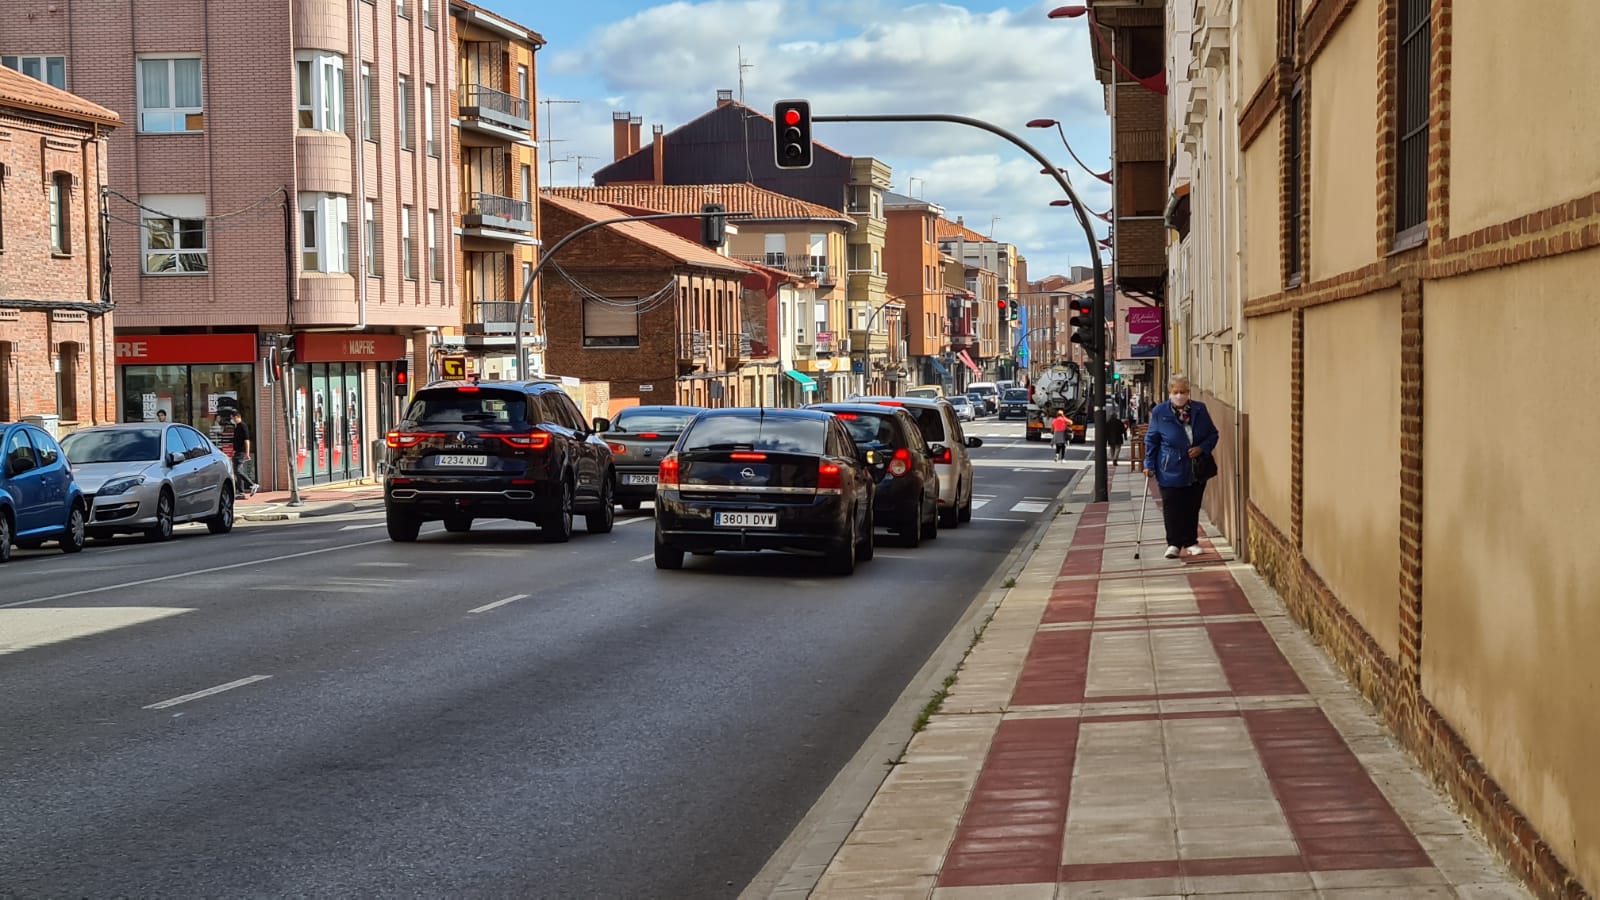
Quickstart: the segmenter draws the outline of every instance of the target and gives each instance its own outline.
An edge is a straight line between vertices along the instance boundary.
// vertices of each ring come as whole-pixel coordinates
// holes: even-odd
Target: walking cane
[[[1141,507],[1141,512],[1136,530],[1136,547],[1134,555],[1135,560],[1140,559],[1140,549],[1142,542],[1142,536],[1143,524],[1150,494],[1148,480],[1145,480],[1144,497]]]

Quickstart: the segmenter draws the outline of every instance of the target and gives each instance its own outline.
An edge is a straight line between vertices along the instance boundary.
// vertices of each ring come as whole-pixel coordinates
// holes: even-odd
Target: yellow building
[[[450,0],[450,20],[457,64],[455,103],[457,126],[451,129],[451,148],[460,170],[460,207],[454,220],[464,333],[444,335],[444,346],[462,347],[476,359],[477,370],[488,378],[517,377],[515,352],[517,308],[538,258],[540,234],[535,54],[546,43],[538,33],[463,0]],[[531,291],[523,325],[530,371],[542,371],[545,341],[542,305],[536,285]]]

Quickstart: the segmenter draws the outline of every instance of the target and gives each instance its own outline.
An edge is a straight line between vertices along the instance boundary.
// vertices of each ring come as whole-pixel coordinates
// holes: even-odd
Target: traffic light
[[[1012,300],[1010,303],[1010,319],[1014,322],[1019,321],[1020,315],[1020,301],[1016,300]]]
[[[701,239],[704,246],[714,249],[720,249],[724,243],[726,231],[725,206],[718,204],[703,204],[701,212],[714,215],[708,215],[701,218]]]
[[[396,397],[409,397],[409,360],[399,360],[394,363],[393,378],[393,392]]]
[[[812,123],[809,102],[802,100],[784,100],[776,103],[774,109],[774,149],[776,166],[781,169],[806,169],[811,167],[813,159]]]
[[[1002,299],[997,302],[998,310],[1002,319],[1006,318],[1008,311],[1008,303],[1006,299]]]
[[[1093,321],[1092,302],[1086,298],[1073,297],[1070,302],[1071,317],[1069,323],[1074,330],[1070,341],[1082,345],[1091,357],[1099,357],[1103,335],[1103,327]]]

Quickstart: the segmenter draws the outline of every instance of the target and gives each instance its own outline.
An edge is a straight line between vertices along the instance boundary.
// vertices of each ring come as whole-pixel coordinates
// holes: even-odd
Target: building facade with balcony
[[[1012,318],[1009,313],[1009,305],[1014,297],[1019,296],[1025,283],[1025,266],[1019,265],[1020,257],[1015,246],[986,237],[965,226],[961,217],[954,222],[941,218],[936,224],[936,234],[942,251],[980,269],[994,273],[996,282],[995,293],[997,313],[999,300],[1008,303],[1008,314],[994,317],[995,344],[993,357],[997,360],[997,377],[1011,377],[1016,353],[1015,328],[1021,317]]]
[[[108,136],[123,123],[115,112],[30,77],[0,66],[0,422],[30,419],[59,434],[77,427],[118,421],[114,373],[112,294],[108,291],[101,190],[106,178]]]
[[[452,89],[453,126],[450,133],[459,174],[459,203],[452,223],[455,235],[462,328],[446,330],[442,343],[463,348],[486,378],[509,378],[544,370],[545,318],[538,285],[529,283],[540,253],[536,53],[546,42],[537,32],[462,0],[450,0],[451,37],[455,52],[456,79]],[[520,368],[515,354],[518,313],[525,293],[528,301],[520,310],[527,358]]]
[[[915,383],[942,384],[949,371],[943,357],[947,350],[947,324],[949,320],[939,244],[935,230],[945,211],[938,205],[891,192],[887,194],[884,206],[888,224],[884,255],[888,293],[903,304],[910,368]]]
[[[121,419],[152,419],[157,408],[220,439],[228,411],[239,408],[260,437],[259,478],[267,489],[355,479],[371,472],[372,444],[398,413],[389,371],[402,358],[426,372],[430,331],[460,325],[449,218],[457,202],[457,174],[448,154],[454,60],[445,0],[385,3],[302,0],[268,6],[140,0],[112,4],[69,0],[8,18],[0,33],[0,58],[35,57],[73,91],[118,113],[127,125],[109,159],[108,240],[120,260],[110,278],[117,309],[117,375]],[[293,335],[292,390],[262,387],[261,361],[276,334]]]
[[[975,293],[976,283],[969,283],[966,265],[952,256],[941,254],[940,261],[941,275],[946,305],[946,350],[935,369],[942,377],[947,390],[964,391],[966,385],[972,382],[985,380],[983,370],[978,360],[981,356],[979,310]]]

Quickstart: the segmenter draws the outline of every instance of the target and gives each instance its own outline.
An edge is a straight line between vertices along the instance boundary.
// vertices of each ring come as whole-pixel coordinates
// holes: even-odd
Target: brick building
[[[113,335],[112,296],[106,290],[101,190],[105,180],[108,136],[121,123],[115,112],[7,68],[0,68],[0,423],[35,416],[57,416],[61,431],[117,420],[111,350]]]
[[[888,294],[901,303],[911,384],[941,384],[949,371],[950,351],[946,326],[951,319],[941,269],[941,256],[935,225],[944,213],[943,208],[930,202],[894,193],[885,195],[884,208],[887,223],[884,259]]]
[[[98,3],[85,0],[12,0],[0,31],[0,59],[34,59],[69,89],[120,114],[127,125],[109,162],[109,238],[118,262],[110,279],[117,306],[119,417],[141,419],[158,409],[219,437],[226,412],[239,407],[261,437],[260,474],[265,488],[286,488],[290,473],[306,484],[354,479],[370,471],[371,445],[396,414],[389,370],[403,357],[426,374],[431,331],[461,324],[449,212],[457,206],[459,174],[449,155],[455,57],[445,0],[383,3],[300,0],[291,4],[199,4],[174,0]],[[261,387],[260,361],[272,334],[296,334],[292,395]]]
[[[750,354],[749,338],[742,332],[742,283],[752,268],[647,222],[608,225],[575,239],[541,274],[547,324],[549,370],[588,381],[609,381],[612,408],[644,403],[681,403],[717,407],[745,405],[739,373]],[[541,198],[542,239],[550,246],[583,225],[618,216],[616,208],[548,194]]]

